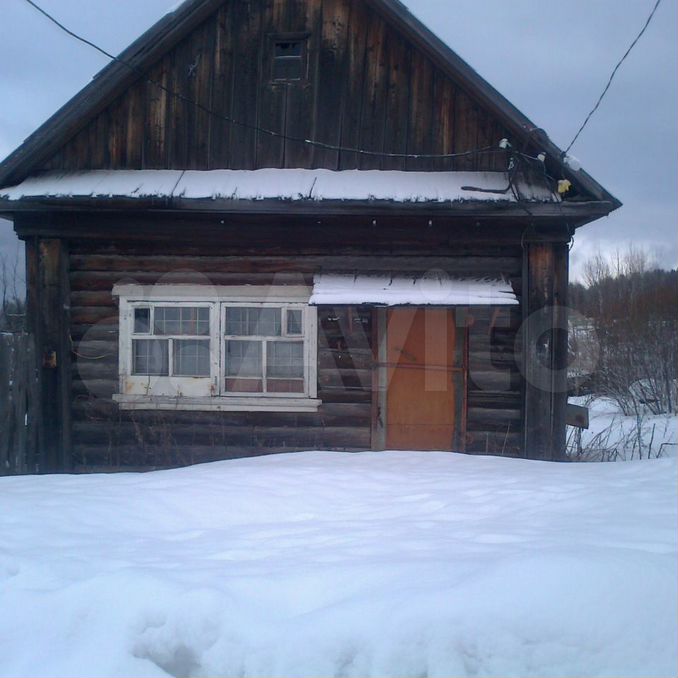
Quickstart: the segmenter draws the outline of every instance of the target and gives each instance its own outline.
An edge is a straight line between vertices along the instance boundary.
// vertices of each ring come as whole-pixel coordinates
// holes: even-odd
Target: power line
[[[351,153],[366,156],[374,156],[399,159],[450,159],[487,154],[503,154],[506,152],[492,145],[460,153],[440,154],[424,154],[394,153],[342,146],[288,135],[234,119],[230,117],[215,111],[195,100],[171,89],[161,83],[150,78],[140,69],[127,61],[110,53],[96,44],[71,30],[32,0],[24,0],[31,6],[61,30],[76,40],[94,49],[109,59],[122,65],[143,77],[150,83],[175,98],[193,106],[208,114],[231,124],[274,137],[336,152]]]
[[[582,124],[571,142],[568,146],[563,155],[568,153],[588,123],[599,107],[607,93],[618,70],[629,55],[648,27],[654,16],[662,0],[657,0],[651,12],[642,28],[622,57],[618,62],[614,68],[605,87],[592,110],[591,110]]]

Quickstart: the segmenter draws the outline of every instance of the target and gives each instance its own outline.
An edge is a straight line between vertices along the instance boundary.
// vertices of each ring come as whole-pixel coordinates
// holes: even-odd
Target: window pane
[[[134,308],[134,333],[139,334],[146,334],[150,333],[150,308]]]
[[[304,393],[304,379],[273,379],[269,378],[267,381],[267,393]]]
[[[250,379],[230,378],[226,378],[226,392],[243,393],[263,393],[263,379]]]
[[[252,309],[255,313],[251,313],[248,326],[250,334],[262,336],[281,336],[281,309],[277,308],[264,308],[262,309]]]
[[[142,340],[133,340],[133,374],[138,375],[161,376],[167,376],[169,372],[168,349],[169,340],[163,340],[146,339]]]
[[[209,336],[209,315],[210,309],[206,307],[176,307],[160,306],[155,308],[154,334],[161,335]]]
[[[206,307],[198,307],[194,309],[182,309],[185,311],[193,311],[194,315],[189,322],[192,323],[190,327],[195,335],[200,336],[208,336],[210,332],[210,309]]]
[[[174,340],[173,353],[173,374],[179,376],[210,377],[210,344],[209,340]]]
[[[247,308],[230,307],[226,309],[226,324],[225,331],[226,335],[237,336],[245,336],[247,333]]]
[[[180,309],[177,307],[156,307],[154,317],[154,334],[159,335],[174,335],[179,334],[180,322]]]
[[[275,43],[275,57],[302,57],[302,41],[280,41]]]
[[[262,377],[262,343],[258,341],[226,340],[226,375],[234,377]]]
[[[304,374],[303,342],[267,342],[267,377],[274,378],[303,378]]]
[[[227,336],[281,336],[281,308],[229,307],[226,311],[226,326],[225,331]]]
[[[287,335],[303,335],[302,310],[287,310]]]

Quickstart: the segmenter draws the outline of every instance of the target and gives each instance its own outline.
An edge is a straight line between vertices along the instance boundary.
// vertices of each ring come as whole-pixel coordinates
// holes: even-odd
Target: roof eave
[[[608,201],[568,202],[554,203],[550,202],[472,201],[420,202],[399,202],[388,200],[291,200],[269,199],[260,200],[159,197],[149,198],[33,197],[14,200],[0,199],[0,214],[17,214],[31,212],[116,212],[135,211],[205,213],[236,215],[280,215],[317,216],[344,215],[384,216],[416,215],[424,218],[437,216],[485,219],[521,219],[527,223],[542,220],[565,222],[574,228],[608,215],[615,207]]]

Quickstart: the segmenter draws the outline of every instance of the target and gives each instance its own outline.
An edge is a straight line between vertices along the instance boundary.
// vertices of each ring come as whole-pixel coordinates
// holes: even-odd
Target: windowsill
[[[175,397],[114,394],[113,399],[122,410],[159,410],[216,411],[229,411],[304,412],[316,412],[321,404],[322,400],[302,397],[239,397],[235,396],[207,397]]]

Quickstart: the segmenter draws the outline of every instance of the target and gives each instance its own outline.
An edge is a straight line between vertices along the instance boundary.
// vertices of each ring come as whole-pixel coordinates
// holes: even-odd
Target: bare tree
[[[25,328],[25,315],[24,282],[20,274],[19,252],[17,247],[16,256],[11,256],[6,253],[0,253],[0,331],[19,331]]]
[[[599,392],[616,400],[624,414],[640,416],[644,411],[655,414],[676,411],[676,381],[678,369],[678,336],[676,314],[678,303],[678,272],[658,269],[646,251],[631,247],[624,251],[617,251],[608,257],[597,254],[586,263],[584,271],[585,289],[576,288],[573,298],[579,306],[578,310],[591,319],[597,336],[600,351],[595,383]]]

